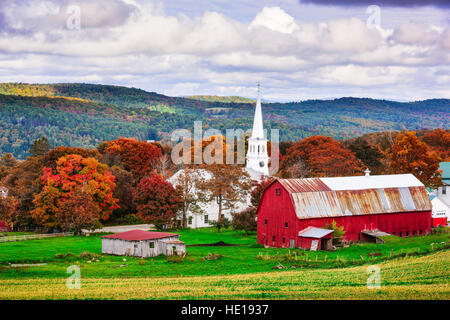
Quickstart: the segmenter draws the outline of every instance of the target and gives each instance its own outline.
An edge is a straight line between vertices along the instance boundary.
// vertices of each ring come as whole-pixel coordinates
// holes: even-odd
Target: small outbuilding
[[[298,236],[299,238],[298,243],[298,247],[305,249],[310,249],[314,251],[319,250],[328,250],[332,248],[332,240],[333,230],[313,227],[308,227],[303,230],[299,232]],[[295,244],[294,242],[292,248]]]
[[[125,232],[103,236],[102,239],[102,253],[107,254],[126,256],[144,257],[152,257],[160,255],[182,255],[186,252],[185,243],[179,240],[179,234],[159,232],[152,232],[140,230],[132,230]]]

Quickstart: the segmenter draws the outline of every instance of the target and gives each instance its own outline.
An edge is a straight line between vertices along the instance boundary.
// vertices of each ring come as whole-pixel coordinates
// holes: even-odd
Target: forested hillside
[[[122,87],[87,84],[67,84],[35,85],[11,83],[2,83],[0,87],[0,152],[10,152],[19,158],[25,158],[31,142],[43,135],[47,136],[53,146],[63,145],[86,147],[95,147],[99,142],[120,137],[134,137],[138,139],[157,139],[168,136],[171,131],[178,128],[192,129],[195,120],[202,120],[205,128],[246,130],[251,128],[254,107],[253,103],[240,103],[241,99],[209,96],[199,96],[198,100],[191,98],[171,97],[139,89]],[[263,103],[264,127],[280,129],[281,140],[299,140],[316,134],[327,135],[337,139],[345,139],[372,132],[407,129],[412,130],[427,128],[448,128],[450,121],[450,99],[437,99],[407,103],[382,100],[351,98],[342,98],[333,100],[313,100],[285,103]]]

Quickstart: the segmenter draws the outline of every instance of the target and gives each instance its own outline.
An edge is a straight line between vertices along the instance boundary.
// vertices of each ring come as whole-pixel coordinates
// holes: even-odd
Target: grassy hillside
[[[199,96],[198,100],[190,98],[170,97],[155,93],[133,88],[87,84],[53,84],[49,85],[33,84],[2,83],[0,87],[0,152],[12,152],[16,157],[24,158],[32,140],[44,134],[48,136],[53,146],[63,144],[71,146],[94,147],[99,141],[125,136],[141,139],[154,138],[149,136],[149,132],[157,131],[160,135],[168,135],[172,130],[181,128],[193,130],[194,120],[202,120],[206,128],[247,130],[251,128],[254,109],[254,103],[242,103],[241,99],[207,96]],[[285,103],[263,103],[263,112],[266,129],[280,129],[281,140],[299,140],[309,136],[319,134],[331,136],[338,139],[350,138],[373,132],[404,129],[413,130],[438,127],[447,128],[450,121],[450,100],[438,99],[407,103],[371,99],[349,98],[343,98],[332,100],[313,100]]]

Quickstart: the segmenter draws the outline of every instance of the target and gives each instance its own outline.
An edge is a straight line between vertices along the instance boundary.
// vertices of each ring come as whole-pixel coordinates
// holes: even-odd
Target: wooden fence
[[[0,237],[0,242],[8,242],[17,241],[32,240],[45,238],[62,237],[69,236],[73,235],[73,233],[68,232],[66,233],[43,234],[23,235],[14,236],[10,236]]]

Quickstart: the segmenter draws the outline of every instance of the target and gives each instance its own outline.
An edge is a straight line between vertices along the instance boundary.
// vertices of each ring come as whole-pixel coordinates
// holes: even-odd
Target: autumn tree
[[[31,144],[29,152],[32,156],[41,156],[45,155],[49,152],[51,148],[50,143],[47,138],[48,137],[43,136],[42,137],[36,140]]]
[[[79,155],[69,155],[60,158],[57,162],[56,169],[44,167],[43,171],[43,175],[41,179],[43,187],[41,192],[35,196],[33,201],[35,208],[31,213],[33,218],[41,225],[47,228],[67,228],[67,221],[73,221],[73,223],[80,223],[80,225],[72,225],[72,228],[78,230],[85,225],[86,221],[91,221],[107,220],[112,211],[117,208],[117,199],[113,198],[113,193],[115,186],[114,177],[108,169],[106,165],[99,163],[95,158],[84,158]],[[71,217],[65,217],[69,213],[67,208],[72,208],[81,197],[86,198],[80,203],[94,202],[94,204],[88,204],[90,209],[95,205],[99,210],[91,210],[82,214],[90,214],[90,217],[83,217],[78,220]],[[71,201],[68,205],[65,203]]]
[[[241,230],[245,232],[247,236],[251,231],[256,231],[257,229],[256,212],[256,208],[254,207],[250,207],[238,213],[234,213],[232,216],[232,222],[231,222],[233,229],[237,230]]]
[[[11,153],[4,153],[0,158],[0,180],[1,180],[7,176],[10,172],[12,168],[16,166],[18,162]]]
[[[438,128],[424,134],[420,139],[433,149],[444,161],[450,161],[450,130],[443,130]]]
[[[296,143],[286,151],[286,155],[283,160],[281,174],[284,177],[290,177],[290,167],[301,161],[303,161],[308,171],[308,176],[315,177],[322,177],[349,176],[362,173],[363,169],[363,164],[356,157],[354,153],[347,149],[343,148],[341,144],[330,137],[320,136],[314,136],[302,140]]]
[[[33,200],[35,195],[39,193],[42,189],[41,177],[43,174],[43,170],[42,157],[38,156],[39,157],[29,157],[25,160],[10,168],[9,173],[4,180],[4,185],[8,190],[8,194],[18,200],[18,206],[11,217],[11,222],[19,228],[36,226],[36,224],[30,213],[34,208]]]
[[[218,205],[218,223],[222,218],[224,209],[232,210],[237,207],[237,203],[246,198],[250,188],[250,181],[248,173],[240,165],[215,164],[202,166],[202,167],[211,177],[204,178],[198,184],[200,192],[204,192],[206,201],[216,201]]]
[[[263,191],[275,180],[272,178],[265,178],[253,185],[253,188],[251,192],[251,204],[254,208],[258,208],[259,204]]]
[[[88,190],[77,187],[72,194],[67,200],[61,202],[60,207],[55,212],[55,219],[62,230],[67,231],[73,229],[76,234],[81,234],[81,229],[95,229],[95,227],[100,226],[99,222],[99,218],[101,215],[101,209],[99,203],[95,200],[94,195]]]
[[[161,147],[160,148],[154,144],[143,141],[139,141],[135,139],[123,138],[103,143],[99,147],[100,152],[118,156],[123,164],[125,169],[131,172],[138,177],[142,177],[153,172],[157,162],[162,155]]]
[[[122,168],[117,166],[114,166],[109,169],[111,173],[115,178],[116,186],[113,193],[114,198],[118,199],[118,207],[112,212],[111,220],[120,219],[135,213],[135,208],[133,202],[134,176],[131,173]]]
[[[4,153],[0,158],[0,165],[4,166],[8,168],[11,168],[17,165],[18,164],[18,160],[14,158],[14,156],[10,153]]]
[[[58,146],[60,147],[56,147],[48,152],[43,159],[43,166],[54,169],[56,169],[57,161],[62,157],[69,155],[79,155],[84,158],[94,158],[98,160],[101,156],[99,152],[95,149],[88,149],[77,147]]]
[[[14,217],[15,213],[18,208],[19,204],[17,198],[7,195],[9,196],[1,196],[0,194],[0,221],[5,221],[9,223],[14,223]]]
[[[178,212],[182,205],[182,200],[173,186],[159,175],[150,175],[150,176],[142,178],[134,190],[133,194],[134,202],[137,210],[137,214],[141,219],[147,223],[152,223],[163,228],[165,228],[175,221]]]
[[[371,170],[373,174],[384,174],[387,170],[387,160],[383,153],[376,147],[369,144],[367,140],[359,137],[346,144],[347,148],[353,152],[359,160],[361,160],[363,164]]]
[[[434,189],[442,185],[442,179],[441,174],[438,170],[441,159],[435,152],[431,152],[427,144],[419,140],[414,131],[400,133],[398,136],[393,146],[389,164],[392,172],[397,174],[412,173],[426,186]]]
[[[202,204],[206,202],[203,192],[199,192],[199,184],[202,180],[202,175],[203,171],[194,169],[189,165],[185,165],[183,169],[178,172],[174,183],[182,200],[182,204],[181,208],[182,212],[182,227],[185,228],[187,227],[187,213],[190,211],[199,214],[205,213],[202,208]]]

